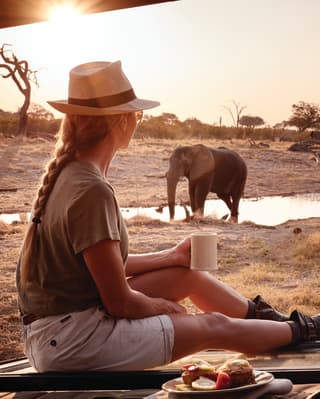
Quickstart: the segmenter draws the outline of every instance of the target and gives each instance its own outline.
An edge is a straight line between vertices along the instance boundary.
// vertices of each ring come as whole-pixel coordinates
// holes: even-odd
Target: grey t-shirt
[[[106,239],[119,241],[122,258],[125,265],[128,254],[128,238],[126,226],[123,219],[112,188],[94,166],[86,162],[78,161],[73,161],[64,168],[60,174],[49,198],[44,214],[38,227],[38,253],[34,260],[36,273],[23,291],[20,286],[20,266],[18,261],[17,280],[19,306],[23,314],[29,313],[44,316],[83,310],[101,303],[97,288],[86,266],[82,255],[82,251],[102,240]],[[105,258],[103,262],[108,267]]]

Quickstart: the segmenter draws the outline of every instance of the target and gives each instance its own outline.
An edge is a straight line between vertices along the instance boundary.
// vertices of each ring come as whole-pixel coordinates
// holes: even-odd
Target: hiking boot
[[[288,321],[289,317],[281,313],[276,310],[270,305],[259,295],[253,299],[253,303],[255,304],[254,310],[253,311],[256,319],[261,319],[279,321]]]
[[[291,321],[296,322],[300,329],[300,335],[301,333],[300,339],[304,341],[313,341],[320,340],[320,314],[313,316],[308,316],[296,310],[291,313],[290,318]]]

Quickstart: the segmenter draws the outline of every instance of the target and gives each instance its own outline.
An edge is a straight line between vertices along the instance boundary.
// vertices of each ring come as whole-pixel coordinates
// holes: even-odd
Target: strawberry
[[[230,376],[226,373],[224,372],[220,372],[217,377],[216,384],[216,390],[222,389],[226,389],[230,388],[232,384]]]

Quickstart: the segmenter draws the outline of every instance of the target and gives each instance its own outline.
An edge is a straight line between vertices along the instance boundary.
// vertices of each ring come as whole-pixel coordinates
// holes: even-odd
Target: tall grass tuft
[[[294,251],[294,255],[297,259],[306,260],[311,260],[314,262],[319,264],[320,260],[320,233],[314,233],[307,236],[306,236],[302,239],[300,239],[297,243]]]

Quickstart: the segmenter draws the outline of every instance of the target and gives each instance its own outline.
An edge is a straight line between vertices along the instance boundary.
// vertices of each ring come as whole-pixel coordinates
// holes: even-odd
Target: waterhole
[[[304,219],[314,217],[320,217],[320,193],[312,193],[308,194],[301,194],[287,197],[279,196],[275,196],[252,199],[241,199],[239,207],[239,222],[248,221],[258,224],[270,226],[274,226],[290,220]],[[169,221],[169,214],[168,207],[165,207],[160,210],[155,207],[144,208],[121,208],[124,218],[128,219],[137,216],[145,216],[167,222]],[[220,219],[229,214],[228,208],[222,200],[215,199],[213,200],[207,200],[205,204],[205,216],[210,216],[214,218]],[[31,214],[25,213],[17,213],[15,214],[0,214],[0,221],[10,224],[14,222],[26,222]],[[186,215],[185,209],[181,206],[175,206],[175,220],[181,220],[185,219]],[[187,209],[192,213],[188,206]]]

